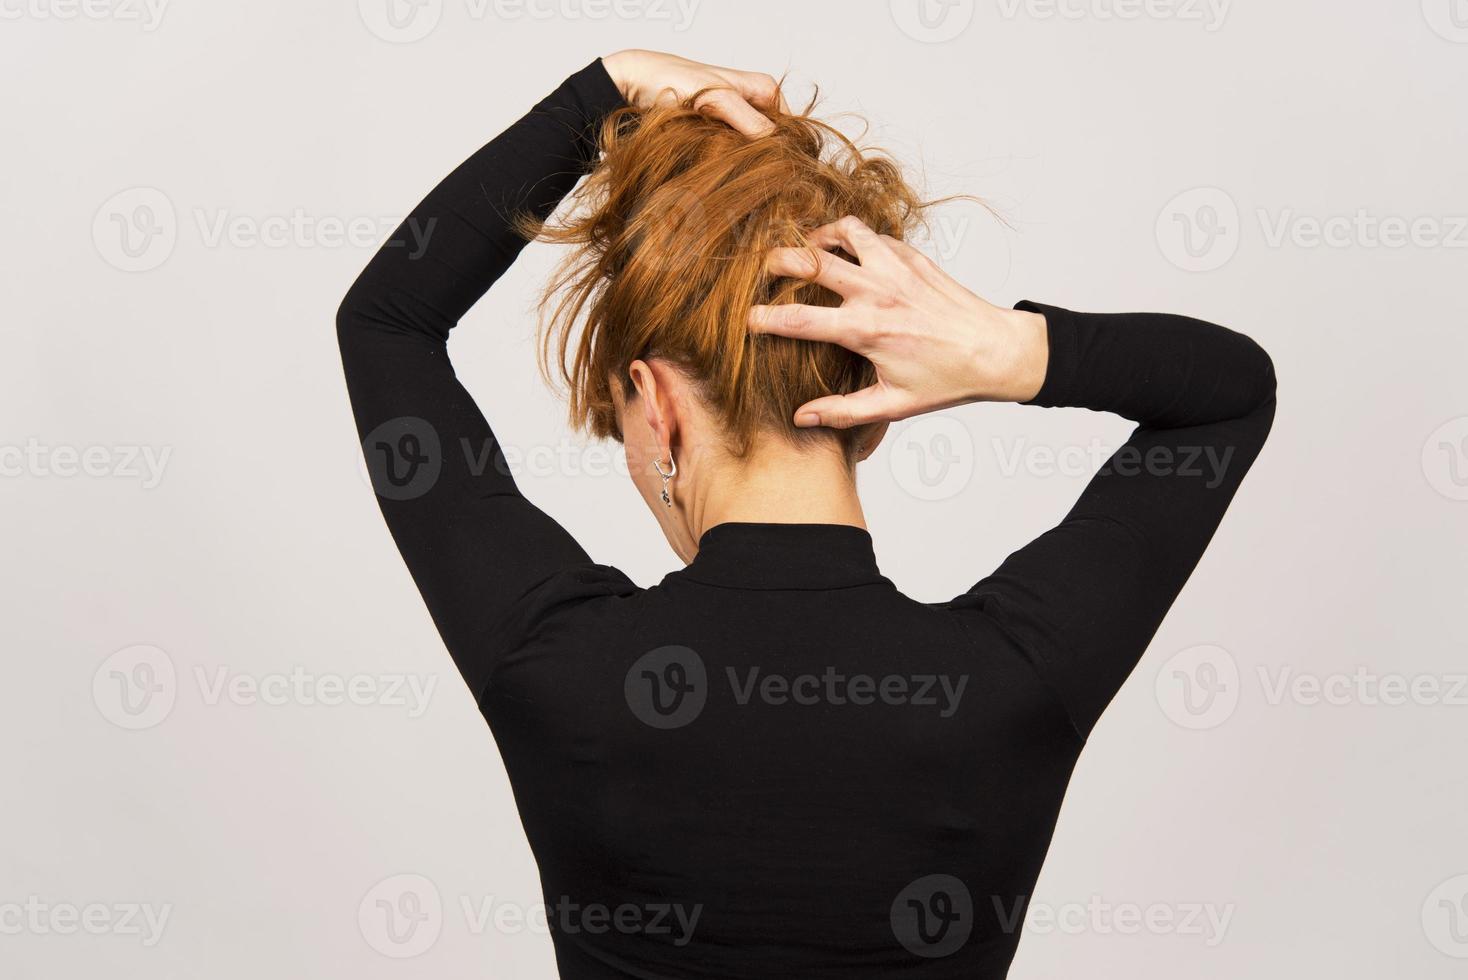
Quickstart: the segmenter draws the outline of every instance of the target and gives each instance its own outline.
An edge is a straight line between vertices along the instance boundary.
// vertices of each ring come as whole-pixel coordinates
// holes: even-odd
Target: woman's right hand
[[[602,58],[602,64],[629,104],[641,108],[685,99],[703,90],[709,89],[696,105],[705,114],[723,121],[747,136],[760,136],[773,128],[773,123],[758,109],[789,111],[779,94],[777,81],[769,74],[737,70],[698,63],[671,54],[630,48]]]
[[[890,422],[974,401],[1030,401],[1043,385],[1048,361],[1047,328],[1043,315],[995,307],[967,289],[911,245],[877,233],[855,217],[847,217],[808,234],[813,249],[790,247],[772,249],[765,264],[771,275],[811,280],[842,296],[843,304],[837,308],[791,304],[755,306],[750,313],[752,331],[841,345],[868,359],[876,368],[877,382],[852,394],[822,397],[797,408],[794,421],[800,427],[825,426],[843,429],[871,423]],[[838,246],[858,261],[851,262],[828,251]]]

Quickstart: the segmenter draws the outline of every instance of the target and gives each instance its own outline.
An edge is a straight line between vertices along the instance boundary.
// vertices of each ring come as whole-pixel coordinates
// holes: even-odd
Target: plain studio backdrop
[[[676,0],[354,0],[325,4],[117,0],[0,0],[0,67],[6,97],[0,443],[7,679],[0,687],[0,973],[7,977],[553,977],[535,869],[494,746],[393,548],[361,469],[333,334],[336,304],[380,240],[435,181],[592,57],[634,45],[781,75],[799,99],[819,84],[826,112],[857,112],[934,194],[981,194],[1008,223],[969,203],[943,207],[923,248],[995,303],[1031,298],[1089,311],[1151,309],[1192,314],[1251,333],[1275,357],[1281,386],[1275,432],[1200,567],[1083,754],[1020,942],[1014,977],[1458,977],[1468,964],[1468,697],[1463,564],[1468,545],[1467,135],[1468,9],[1462,1],[898,0],[860,4]],[[1128,424],[1085,412],[980,405],[897,427],[860,476],[883,572],[922,601],[951,598],[1061,516]],[[468,318],[452,344],[458,371],[496,426],[529,497],[569,527],[594,557],[649,585],[677,566],[609,446],[576,439],[533,368],[533,301],[557,253],[535,245]]]

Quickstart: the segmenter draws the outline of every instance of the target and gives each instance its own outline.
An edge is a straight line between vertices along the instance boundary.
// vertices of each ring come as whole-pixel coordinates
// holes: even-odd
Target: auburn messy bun
[[[567,384],[572,424],[601,437],[620,438],[611,396],[613,382],[630,395],[629,366],[633,360],[660,357],[678,364],[697,384],[707,403],[725,422],[730,452],[743,456],[758,430],[778,431],[794,441],[830,436],[830,430],[797,429],[791,420],[797,406],[821,396],[854,392],[872,383],[875,372],[866,360],[836,345],[749,333],[747,315],[753,304],[790,302],[837,307],[841,297],[812,283],[767,276],[763,257],[774,246],[807,246],[806,232],[851,214],[878,232],[902,239],[915,227],[925,206],[886,153],[860,148],[833,126],[810,116],[814,101],[799,113],[768,112],[774,131],[752,139],[694,108],[697,95],[678,103],[646,108],[622,107],[606,119],[600,136],[601,158],[558,220],[525,229],[540,240],[571,245],[574,249],[547,286],[542,303],[541,367]],[[855,433],[839,434],[848,449]]]

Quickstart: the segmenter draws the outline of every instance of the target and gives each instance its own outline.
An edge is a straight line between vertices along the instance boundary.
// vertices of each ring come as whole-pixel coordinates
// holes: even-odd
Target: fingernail
[[[797,413],[795,420],[796,425],[800,427],[811,427],[820,425],[820,418],[817,413]]]

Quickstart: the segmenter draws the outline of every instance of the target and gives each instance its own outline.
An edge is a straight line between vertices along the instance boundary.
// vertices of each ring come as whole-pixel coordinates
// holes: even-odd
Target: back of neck
[[[689,513],[696,537],[718,524],[732,522],[786,524],[842,524],[865,528],[865,519],[856,490],[854,470],[835,443],[799,447],[782,438],[771,437],[758,441],[743,458],[722,457],[714,460],[694,477]]]

